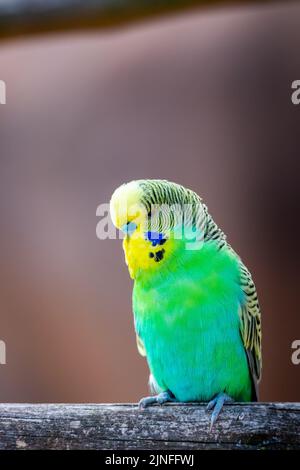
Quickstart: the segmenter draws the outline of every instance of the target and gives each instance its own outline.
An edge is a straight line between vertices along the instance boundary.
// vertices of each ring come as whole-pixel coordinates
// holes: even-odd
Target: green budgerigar
[[[112,196],[110,204],[111,216],[116,227],[126,233],[122,244],[130,274],[134,280],[133,295],[133,309],[138,351],[147,358],[150,371],[149,384],[154,395],[140,399],[140,408],[156,403],[162,404],[169,401],[189,402],[194,401],[208,401],[207,410],[212,410],[211,427],[215,423],[224,403],[234,401],[256,401],[258,397],[258,384],[261,374],[261,317],[255,285],[247,268],[226,240],[226,236],[213,220],[201,198],[195,192],[180,185],[163,180],[146,179],[129,182],[116,189]]]

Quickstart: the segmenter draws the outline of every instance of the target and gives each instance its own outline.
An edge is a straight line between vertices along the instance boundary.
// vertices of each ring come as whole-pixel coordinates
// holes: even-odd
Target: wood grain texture
[[[127,449],[148,449],[152,450],[179,449],[300,449],[300,403],[262,403],[240,404],[226,405],[213,430],[209,433],[209,416],[205,411],[205,404],[168,404],[161,407],[156,406],[140,411],[135,404],[0,404],[0,449],[104,449],[108,450]]]
[[[114,0],[45,0],[37,2],[36,0],[0,0],[0,38],[8,38],[23,35],[28,35],[71,30],[114,28],[126,24],[180,11],[184,11],[195,7],[234,4],[273,3],[277,0],[168,0]]]

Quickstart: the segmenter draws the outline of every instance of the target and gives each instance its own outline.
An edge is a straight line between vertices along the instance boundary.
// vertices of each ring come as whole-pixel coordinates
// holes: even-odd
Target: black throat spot
[[[150,258],[154,258],[155,263],[156,262],[160,262],[163,259],[165,251],[165,249],[161,249],[163,250],[160,250],[156,252],[150,252],[149,255]]]

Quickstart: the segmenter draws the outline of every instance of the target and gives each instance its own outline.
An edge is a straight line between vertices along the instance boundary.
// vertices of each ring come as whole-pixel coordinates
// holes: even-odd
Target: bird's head
[[[192,228],[195,224],[197,227],[198,209],[202,207],[201,200],[196,193],[180,185],[163,180],[137,180],[122,185],[116,189],[111,198],[110,205],[111,218],[115,226],[125,233],[124,245],[125,256],[131,276],[135,277],[137,272],[148,270],[156,270],[158,266],[162,266],[166,260],[174,250],[177,242],[172,237],[175,232],[183,227]]]
[[[116,227],[127,235],[131,235],[135,232],[140,232],[142,228],[145,224],[147,219],[147,212],[142,200],[143,193],[138,181],[133,181],[122,185],[115,190],[111,198],[110,205],[110,210],[112,221]]]

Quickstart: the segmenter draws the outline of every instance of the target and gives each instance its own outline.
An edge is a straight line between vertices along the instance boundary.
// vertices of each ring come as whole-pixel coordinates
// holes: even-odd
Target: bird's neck
[[[127,236],[123,242],[123,246],[126,260],[131,278],[137,280],[138,278],[146,281],[147,278],[153,280],[153,276],[162,277],[166,276],[184,262],[187,256],[190,257],[192,253],[201,249],[204,242],[203,236],[194,230],[181,227],[178,227],[166,236],[160,233],[156,234],[153,238],[153,232],[141,233],[136,232],[135,236]]]

